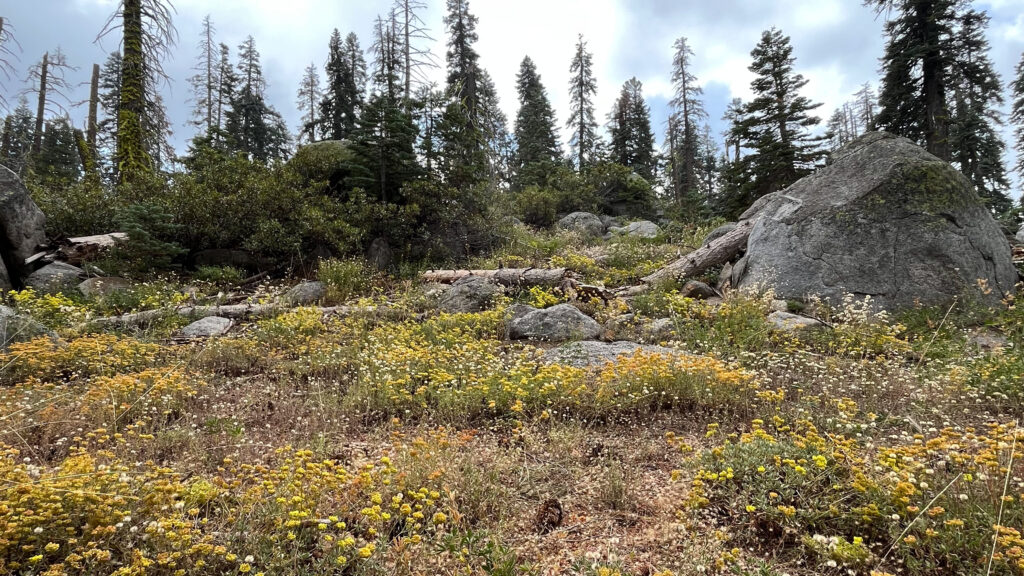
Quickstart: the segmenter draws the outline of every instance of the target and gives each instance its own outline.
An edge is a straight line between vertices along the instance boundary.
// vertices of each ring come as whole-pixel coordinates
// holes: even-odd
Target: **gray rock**
[[[510,323],[538,310],[538,309],[528,305],[522,304],[514,304],[507,309],[508,321]]]
[[[979,329],[971,332],[968,336],[968,342],[980,349],[984,351],[995,351],[1005,349],[1009,344],[1009,340],[1001,334],[995,331],[987,329]]]
[[[559,220],[556,225],[561,229],[579,232],[586,236],[593,237],[599,237],[604,233],[605,227],[600,218],[592,213],[584,212],[574,212]]]
[[[733,270],[733,266],[730,262],[723,265],[723,266],[719,274],[715,289],[720,292],[721,292],[727,288],[731,287],[731,281]]]
[[[708,245],[713,241],[725,235],[734,230],[737,226],[737,222],[728,222],[712,230],[703,241],[703,245]]]
[[[28,316],[19,315],[15,310],[5,306],[0,306],[0,349],[6,349],[9,344],[28,341],[41,336],[49,336],[56,339],[56,334]]]
[[[29,273],[24,264],[25,260],[36,253],[39,246],[46,243],[45,226],[45,216],[35,203],[27,189],[14,172],[0,165],[0,233],[3,239],[0,245],[4,262],[11,268],[0,274],[0,289],[7,290],[11,289],[14,280],[19,279]]]
[[[609,229],[609,232],[637,238],[650,239],[656,238],[660,234],[661,230],[657,224],[647,220],[644,220],[631,223],[623,227],[613,227]]]
[[[203,318],[192,323],[185,327],[181,331],[181,336],[188,338],[205,338],[221,336],[227,333],[233,325],[233,321],[231,319],[213,316]]]
[[[1024,224],[1022,224],[1021,227],[1016,234],[1015,237],[1016,240],[1021,243],[1024,244]]]
[[[769,309],[774,312],[789,312],[789,307],[787,301],[779,299],[773,299],[769,304]]]
[[[997,304],[1004,294],[1013,291],[1017,277],[1007,240],[965,177],[952,167],[906,139],[883,133],[868,133],[834,153],[832,164],[781,192],[761,199],[745,258],[733,269],[738,288],[772,288],[780,299],[803,299],[814,294],[838,304],[844,295],[871,296],[877,308],[896,310],[917,305],[944,305],[960,294],[984,303]],[[988,286],[987,294],[978,287],[979,280]]]
[[[768,315],[767,319],[774,329],[785,332],[794,333],[806,330],[822,328],[826,326],[819,321],[814,319],[782,311],[774,311]]]
[[[560,342],[572,340],[587,340],[597,338],[601,333],[601,326],[595,320],[584,314],[570,304],[561,304],[542,310],[537,310],[517,319],[510,323],[509,336],[513,339],[528,339],[555,342]]]
[[[392,265],[394,261],[394,255],[389,243],[386,238],[380,237],[376,237],[371,243],[367,251],[367,259],[377,270],[384,271],[389,269]]]
[[[620,226],[621,223],[619,217],[608,215],[601,215],[599,217],[605,229],[609,229],[611,228]]]
[[[62,262],[53,262],[30,274],[25,280],[25,285],[43,293],[67,292],[76,288],[79,283],[86,277],[85,271],[75,266]]]
[[[653,345],[643,345],[626,341],[621,341],[609,343],[596,341],[582,341],[569,343],[548,351],[542,356],[541,361],[550,364],[562,364],[581,368],[600,367],[606,364],[616,362],[619,356],[633,354],[639,351],[671,355],[682,355],[680,351]]]
[[[450,313],[468,313],[479,312],[489,307],[494,298],[502,292],[501,286],[491,280],[477,276],[467,276],[457,281],[440,297],[439,306],[442,311]]]
[[[680,295],[687,298],[700,299],[707,299],[719,296],[715,289],[702,282],[694,280],[688,280],[680,290]]]
[[[643,336],[646,341],[659,342],[672,338],[675,334],[675,321],[669,318],[662,318],[654,320],[643,327]]]
[[[91,298],[108,296],[114,293],[127,290],[131,288],[131,284],[128,280],[117,277],[96,277],[89,278],[79,284],[77,288],[84,296]]]
[[[298,284],[285,293],[283,299],[288,303],[295,306],[306,306],[318,304],[323,301],[326,296],[326,287],[323,282],[317,281],[309,281]]]

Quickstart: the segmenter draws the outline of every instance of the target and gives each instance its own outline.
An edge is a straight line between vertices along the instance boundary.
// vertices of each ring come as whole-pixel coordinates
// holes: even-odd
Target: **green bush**
[[[327,299],[334,302],[343,302],[363,293],[370,287],[374,272],[371,267],[365,261],[358,259],[332,259],[321,261],[319,267],[317,275],[318,279],[325,284],[327,291]]]

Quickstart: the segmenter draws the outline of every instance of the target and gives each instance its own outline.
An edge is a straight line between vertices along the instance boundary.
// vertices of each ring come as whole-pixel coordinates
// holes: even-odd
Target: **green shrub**
[[[370,286],[375,273],[366,261],[359,259],[333,259],[320,261],[317,278],[326,285],[327,293],[327,300],[335,302],[344,302],[355,296],[363,294]]]
[[[194,276],[196,280],[218,284],[236,284],[242,281],[245,277],[244,272],[236,267],[230,266],[199,266]]]

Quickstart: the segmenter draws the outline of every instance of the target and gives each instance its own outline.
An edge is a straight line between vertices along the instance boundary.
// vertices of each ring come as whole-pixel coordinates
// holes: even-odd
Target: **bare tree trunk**
[[[100,64],[93,64],[90,88],[86,141],[94,159],[97,155],[98,108],[99,100],[98,91],[100,68]]]
[[[529,268],[507,268],[492,270],[432,270],[422,274],[422,278],[425,282],[448,283],[453,283],[463,278],[473,276],[490,279],[502,285],[509,286],[559,286],[568,275],[568,271],[564,268],[547,269]]]
[[[721,237],[647,276],[642,279],[643,283],[649,285],[670,280],[676,280],[697,275],[712,267],[726,263],[745,248],[755,221],[750,219],[739,223],[735,229]]]
[[[916,2],[916,15],[919,27],[925,31],[927,49],[922,59],[922,73],[925,95],[926,127],[926,146],[928,151],[943,160],[949,161],[951,156],[948,138],[948,114],[946,107],[945,87],[942,80],[943,69],[942,56],[939,45],[939,34],[934,21],[934,15],[930,13],[930,8],[934,9],[934,2]]]
[[[38,94],[37,115],[35,121],[35,127],[31,151],[33,155],[39,154],[41,150],[41,144],[43,132],[44,119],[46,107],[46,92],[48,69],[48,53],[45,53],[40,67],[39,89]]]

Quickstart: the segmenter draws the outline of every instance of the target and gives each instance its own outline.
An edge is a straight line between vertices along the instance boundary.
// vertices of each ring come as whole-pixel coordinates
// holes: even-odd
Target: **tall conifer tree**
[[[596,148],[598,139],[593,100],[596,96],[597,90],[593,67],[593,57],[581,34],[576,45],[576,50],[570,68],[570,115],[565,126],[573,132],[569,143],[573,161],[579,173],[595,162]]]

